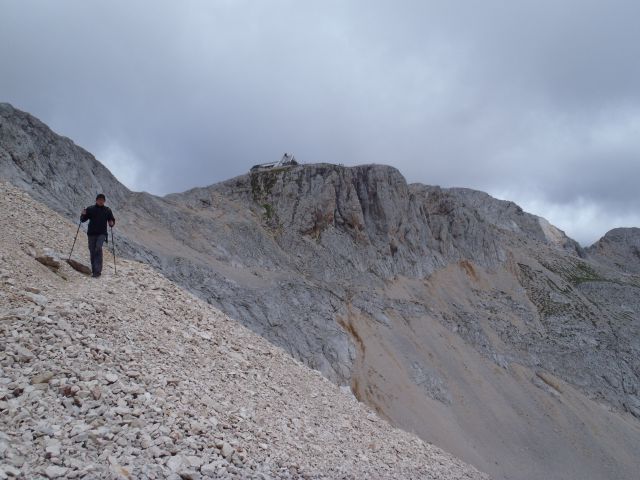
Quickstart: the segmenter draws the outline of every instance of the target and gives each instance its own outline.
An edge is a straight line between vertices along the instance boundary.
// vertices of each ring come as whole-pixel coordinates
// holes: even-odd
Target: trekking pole
[[[112,240],[112,247],[114,262],[114,274],[118,275],[117,274],[116,259],[115,246],[115,242],[113,233],[113,229],[114,228],[110,227]]]
[[[69,254],[68,260],[70,260],[77,238],[82,221],[80,221],[78,225],[78,227],[74,240],[71,250]]]

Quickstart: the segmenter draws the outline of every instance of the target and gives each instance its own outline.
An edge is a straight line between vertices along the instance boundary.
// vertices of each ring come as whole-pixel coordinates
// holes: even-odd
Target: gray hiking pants
[[[101,274],[103,263],[103,255],[102,248],[106,238],[106,234],[102,234],[98,235],[88,235],[88,245],[90,253],[91,264],[92,274],[97,275]]]

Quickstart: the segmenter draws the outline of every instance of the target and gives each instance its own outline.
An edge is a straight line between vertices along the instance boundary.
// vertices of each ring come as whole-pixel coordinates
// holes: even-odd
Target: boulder
[[[46,253],[42,253],[35,257],[37,261],[48,267],[54,271],[56,271],[60,268],[61,264],[60,260],[52,254]]]
[[[91,274],[91,268],[82,263],[73,259],[67,259],[66,262],[75,270],[79,272],[87,275]]]

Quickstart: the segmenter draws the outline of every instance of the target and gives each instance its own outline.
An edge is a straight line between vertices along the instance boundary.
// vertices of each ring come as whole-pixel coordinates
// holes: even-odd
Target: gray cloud
[[[245,172],[252,164],[277,158],[285,151],[293,151],[303,162],[386,163],[398,167],[410,181],[477,188],[513,201],[550,220],[584,243],[591,243],[608,229],[626,223],[640,226],[640,200],[635,183],[640,171],[640,33],[636,27],[640,4],[632,1],[550,0],[511,2],[488,0],[483,2],[441,1],[334,1],[312,2],[279,1],[103,2],[68,0],[60,2],[2,2],[3,27],[0,31],[0,90],[4,100],[30,112],[92,152],[132,188],[164,193],[212,183]]]

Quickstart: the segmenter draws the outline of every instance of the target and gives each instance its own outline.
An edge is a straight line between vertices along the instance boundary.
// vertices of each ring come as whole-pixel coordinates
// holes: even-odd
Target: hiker
[[[87,231],[89,248],[91,261],[92,277],[96,278],[100,277],[103,263],[102,247],[104,242],[108,241],[107,224],[112,228],[115,224],[115,219],[110,208],[105,206],[105,195],[101,193],[96,196],[96,204],[82,210],[80,221],[83,222],[89,220],[88,230]]]

